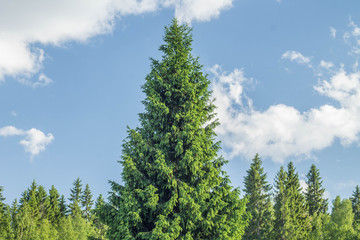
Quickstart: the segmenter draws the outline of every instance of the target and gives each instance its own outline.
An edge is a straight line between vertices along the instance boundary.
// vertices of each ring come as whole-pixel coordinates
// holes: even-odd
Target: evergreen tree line
[[[3,189],[0,185],[0,240],[67,240],[106,239],[105,234],[107,226],[100,222],[99,215],[100,210],[105,203],[101,193],[94,204],[93,196],[88,183],[83,190],[83,185],[79,178],[74,181],[69,200],[69,204],[67,204],[64,195],[60,195],[54,185],[47,192],[43,186],[37,184],[34,180],[28,189],[23,192],[19,200],[15,199],[10,206],[4,203]]]
[[[300,239],[317,239],[330,240],[334,239],[349,240],[356,240],[360,239],[360,189],[357,185],[352,195],[349,199],[342,199],[338,195],[333,202],[331,213],[328,210],[328,200],[324,198],[324,194],[325,190],[322,185],[319,169],[313,164],[306,176],[307,178],[306,182],[307,186],[305,190],[301,188],[298,175],[293,163],[289,162],[286,170],[282,165],[276,175],[273,187],[267,181],[267,175],[264,171],[260,157],[257,154],[253,159],[244,181],[245,188],[244,190],[245,196],[248,200],[246,211],[251,214],[251,218],[245,232],[243,239],[281,239],[285,240]]]

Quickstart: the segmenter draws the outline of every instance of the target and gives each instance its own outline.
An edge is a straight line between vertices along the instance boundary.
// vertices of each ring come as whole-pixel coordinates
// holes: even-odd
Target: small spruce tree
[[[59,200],[59,208],[61,217],[65,217],[67,213],[67,208],[66,201],[64,195],[61,195],[60,199]]]
[[[252,217],[249,222],[249,226],[246,228],[245,232],[244,239],[269,239],[272,230],[273,220],[273,209],[271,201],[270,196],[271,185],[267,182],[266,178],[267,176],[262,166],[262,162],[258,154],[256,154],[244,179],[245,189],[244,188],[245,196],[248,200],[246,211],[250,213]]]
[[[245,201],[240,199],[238,189],[233,189],[230,185],[230,180],[221,167],[227,162],[221,157],[217,157],[220,146],[219,142],[215,142],[215,134],[214,130],[218,123],[214,118],[214,106],[209,89],[210,82],[203,73],[197,58],[191,56],[191,45],[192,41],[191,30],[188,26],[178,24],[177,20],[173,20],[169,27],[165,28],[164,44],[160,48],[163,54],[161,61],[152,59],[151,72],[146,78],[146,82],[143,87],[146,98],[143,102],[146,111],[140,115],[140,127],[128,131],[128,136],[123,146],[123,151],[121,163],[123,168],[122,174],[123,186],[115,182],[111,182],[112,192],[109,203],[111,211],[108,215],[109,239],[241,239],[247,222],[247,216],[245,212]]]
[[[59,203],[60,196],[56,188],[55,188],[53,184],[51,188],[49,191],[49,198],[48,211],[47,218],[53,225],[57,225],[59,222],[61,217],[60,202]]]
[[[329,234],[328,233],[329,239],[359,239],[355,237],[355,232],[353,228],[354,213],[352,211],[351,201],[349,199],[345,199],[341,200],[341,199],[338,195],[333,202],[333,207],[331,215],[331,221],[327,226]]]
[[[101,221],[101,217],[104,210],[103,207],[105,206],[105,202],[102,196],[102,194],[100,194],[95,203],[95,209],[94,207],[93,212],[94,220],[93,218],[94,232],[94,236],[91,238],[89,239],[94,240],[103,240],[107,239],[106,236],[106,232],[108,228],[108,226]]]
[[[360,188],[358,184],[357,186],[356,186],[351,198],[350,198],[352,205],[352,207],[354,215],[354,223],[359,224],[360,224]]]
[[[91,221],[92,216],[91,215],[93,203],[95,201],[93,201],[91,192],[90,188],[88,184],[87,183],[85,189],[83,192],[81,196],[81,202],[83,209],[83,216],[86,220]]]
[[[307,189],[305,193],[306,202],[308,207],[309,213],[309,215],[314,216],[314,214],[318,215],[321,213],[325,213],[327,210],[327,199],[323,198],[325,190],[322,186],[322,182],[319,171],[313,163],[307,175]]]
[[[39,218],[42,220],[46,218],[47,218],[48,211],[49,205],[49,199],[46,191],[44,187],[40,185],[37,190],[36,196],[37,198],[37,202],[38,206],[37,206],[39,214]]]
[[[69,211],[70,213],[73,217],[78,214],[81,214],[81,208],[80,203],[81,205],[82,184],[80,178],[77,178],[73,183],[73,187],[71,190],[69,201],[70,201],[69,207]]]
[[[5,198],[3,195],[3,189],[4,189],[1,185],[0,188],[0,239],[12,239],[13,235],[11,234],[13,234],[11,226],[11,218],[10,209],[8,205],[4,203],[5,199]]]

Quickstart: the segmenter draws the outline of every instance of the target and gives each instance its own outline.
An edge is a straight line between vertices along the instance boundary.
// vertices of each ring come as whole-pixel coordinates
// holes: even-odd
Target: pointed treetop
[[[358,184],[357,186],[356,186],[351,198],[350,198],[352,205],[352,207],[354,215],[354,220],[359,223],[360,223],[360,188]]]

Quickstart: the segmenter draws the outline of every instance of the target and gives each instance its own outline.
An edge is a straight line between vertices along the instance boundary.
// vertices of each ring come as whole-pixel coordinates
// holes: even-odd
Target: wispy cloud
[[[359,57],[360,53],[360,27],[354,22],[353,22],[350,17],[349,24],[350,30],[344,32],[343,37],[344,41],[351,47],[350,55],[354,55],[357,57]]]
[[[286,51],[282,56],[281,58],[284,59],[288,59],[288,60],[296,62],[300,64],[309,65],[307,66],[311,67],[310,60],[311,62],[311,58],[310,57],[306,57],[299,52],[297,51]]]
[[[17,112],[13,110],[9,113],[14,117],[18,116],[17,115]]]
[[[332,38],[335,38],[336,36],[337,30],[333,27],[329,27],[330,33]]]
[[[358,184],[353,180],[348,180],[350,181],[340,182],[336,184],[335,185],[335,186],[337,189],[352,188],[356,188],[354,187]]]
[[[4,137],[15,136],[20,136],[25,137],[19,143],[23,146],[26,152],[30,153],[31,157],[32,158],[37,155],[41,152],[45,150],[46,146],[51,143],[54,139],[53,135],[50,132],[46,135],[41,131],[32,127],[30,130],[24,131],[26,130],[19,129],[13,126],[6,126],[1,128],[0,129],[0,136]]]
[[[321,60],[319,66],[319,67],[327,69],[327,70],[335,66],[334,65],[332,62],[328,62],[323,60]]]
[[[138,1],[130,0],[80,0],[74,1],[68,0],[58,1],[36,0],[30,2],[25,0],[19,0],[17,1],[0,1],[0,36],[0,81],[4,81],[6,76],[23,79],[27,79],[39,73],[43,67],[44,58],[45,53],[41,46],[44,45],[61,46],[68,42],[73,41],[85,42],[90,38],[102,34],[109,33],[113,31],[116,19],[130,15],[137,15],[159,11],[165,8],[170,8],[174,9],[176,17],[182,22],[203,21],[207,21],[219,16],[221,12],[232,7],[233,0],[142,0]],[[50,82],[46,76],[40,73],[38,81],[34,83],[27,80],[21,80],[20,82],[33,87],[45,86]],[[33,43],[37,43],[37,47],[34,47]]]
[[[28,79],[24,78],[18,79],[19,82],[25,85],[29,86],[33,88],[43,87],[48,85],[53,82],[53,80],[47,77],[45,74],[41,73],[39,76],[37,81],[32,81]]]

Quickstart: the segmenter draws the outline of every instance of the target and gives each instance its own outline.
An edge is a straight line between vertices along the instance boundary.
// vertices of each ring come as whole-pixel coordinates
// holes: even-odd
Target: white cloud
[[[23,78],[19,79],[18,81],[25,85],[29,86],[33,88],[43,87],[48,85],[53,82],[53,80],[47,77],[45,74],[41,73],[39,76],[37,81],[33,81]]]
[[[13,116],[16,117],[17,116],[17,112],[13,110],[9,113]]]
[[[46,45],[60,46],[70,41],[78,41],[83,42],[94,36],[111,32],[114,27],[115,19],[121,17],[129,15],[137,15],[161,10],[163,8],[174,8],[176,17],[182,22],[201,21],[207,21],[214,17],[218,17],[221,11],[231,8],[233,0],[129,0],[64,0],[60,1],[50,0],[34,0],[30,2],[25,0],[15,0],[11,1],[0,1],[0,81],[5,79],[6,76],[15,77],[28,78],[39,72],[43,68],[44,52],[41,46]],[[35,86],[43,86],[47,85],[46,79],[40,75],[39,82],[35,83]],[[26,84],[32,86],[28,81],[21,81]],[[35,42],[38,47],[34,47]]]
[[[353,28],[351,34],[352,32],[352,35],[356,37],[360,36],[360,26],[359,28],[357,24],[355,24],[350,18],[350,22],[349,25]]]
[[[272,105],[267,109],[263,111],[256,110],[252,105],[252,100],[246,97],[241,86],[250,81],[241,70],[236,69],[231,73],[222,72],[217,66],[212,69],[215,77],[213,85],[213,95],[216,99],[218,117],[221,124],[217,130],[218,135],[225,147],[229,149],[231,158],[237,155],[242,155],[250,159],[256,152],[265,157],[270,157],[276,162],[283,162],[288,156],[311,157],[313,152],[331,146],[335,139],[339,139],[344,146],[358,141],[360,130],[360,72],[346,73],[342,68],[334,73],[329,80],[322,80],[314,89],[320,94],[338,102],[339,108],[328,104],[302,112],[293,107],[282,104]],[[231,86],[236,86],[235,89],[242,89],[238,96],[231,90]]]
[[[5,126],[7,127],[0,128],[0,136],[6,137],[11,136],[23,135],[24,133],[24,131],[20,129],[18,129],[12,126]]]
[[[302,194],[303,193],[306,193],[307,191],[308,186],[305,180],[301,179],[299,181],[301,189]]]
[[[337,32],[335,28],[331,27],[329,28],[330,32],[331,35],[333,39],[334,38],[336,37],[336,32]]]
[[[282,56],[281,58],[283,59],[287,59],[291,61],[294,61],[300,64],[308,64],[310,68],[311,67],[310,62],[310,58],[308,57],[303,56],[300,52],[294,51],[286,51]]]
[[[175,14],[178,19],[182,22],[191,22],[195,20],[198,21],[208,21],[213,18],[217,18],[220,14],[221,11],[226,10],[231,8],[233,0],[195,0],[197,1],[191,0],[184,0],[180,1],[171,1],[175,3]]]
[[[38,155],[40,152],[44,151],[46,146],[52,142],[54,138],[52,134],[50,132],[46,135],[41,131],[37,129],[33,128],[27,131],[26,132],[26,138],[20,141],[20,144],[24,146],[26,152],[28,152],[33,156]]]
[[[351,29],[347,31],[344,32],[343,37],[344,41],[351,46],[351,50],[350,53],[351,55],[355,55],[357,58],[360,54],[360,27],[356,24],[350,19],[349,24],[349,25]]]
[[[349,180],[344,182],[340,182],[336,184],[335,183],[335,187],[338,189],[350,188],[354,188],[357,184],[358,183],[353,180]]]
[[[19,143],[24,146],[25,151],[30,153],[31,157],[31,158],[37,155],[41,152],[45,150],[46,146],[51,143],[54,139],[53,135],[50,132],[46,135],[41,131],[37,129],[33,128],[27,131],[22,130],[17,128],[13,126],[5,126],[7,127],[0,128],[0,136],[6,137],[11,136],[23,136],[24,138]]]
[[[328,62],[323,60],[322,59],[319,66],[322,68],[329,69],[335,66],[334,65],[332,62]]]

